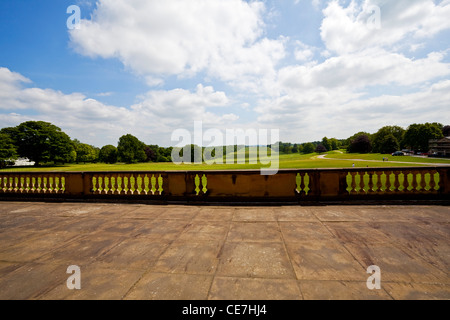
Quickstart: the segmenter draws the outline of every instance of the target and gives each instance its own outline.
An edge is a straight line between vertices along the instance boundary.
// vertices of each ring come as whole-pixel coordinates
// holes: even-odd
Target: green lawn
[[[450,164],[450,159],[441,159],[420,157],[404,156],[393,156],[390,154],[350,154],[345,152],[343,153],[332,152],[325,157],[331,159],[358,159],[363,160],[378,161],[383,162],[383,158],[387,158],[391,162],[414,162],[428,164],[436,164],[434,163],[443,164]]]
[[[309,155],[296,154],[280,155],[279,169],[286,169],[340,168],[351,168],[354,162],[355,167],[398,167],[421,166],[431,165],[435,163],[441,163],[450,164],[450,160],[444,159],[413,158],[411,157],[393,157],[389,155],[373,154],[351,154],[341,153],[334,151],[326,155],[324,159],[320,159],[318,154],[307,154]],[[208,165],[204,164],[200,165],[176,165],[172,163],[150,163],[128,164],[116,164],[112,165],[100,163],[96,164],[84,164],[52,165],[37,168],[33,167],[9,168],[0,170],[2,172],[78,172],[107,171],[187,171],[220,170],[260,169],[268,166],[263,166],[260,164],[226,164]],[[382,161],[383,157],[388,157],[390,161],[386,163]],[[392,161],[400,161],[406,163],[396,163]]]

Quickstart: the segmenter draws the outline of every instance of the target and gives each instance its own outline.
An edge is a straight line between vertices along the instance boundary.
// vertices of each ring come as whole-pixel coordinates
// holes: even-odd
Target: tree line
[[[27,158],[38,166],[44,163],[90,163],[101,162],[111,164],[119,162],[125,163],[166,162],[171,162],[173,147],[166,148],[155,145],[148,145],[130,134],[120,137],[117,146],[109,145],[100,148],[72,139],[58,127],[50,123],[41,121],[27,121],[15,127],[4,128],[0,130],[0,167],[5,167],[9,162],[19,158]],[[444,126],[439,123],[427,123],[423,124],[412,124],[407,129],[397,126],[386,126],[380,129],[374,134],[363,132],[357,133],[347,139],[340,139],[323,137],[322,141],[311,142],[300,144],[279,142],[279,153],[294,154],[299,153],[308,154],[316,152],[321,153],[335,150],[344,149],[351,153],[376,153],[387,154],[404,149],[423,152],[429,152],[429,140],[450,136],[450,126]],[[205,149],[191,144],[192,158],[197,151],[202,153]],[[184,151],[180,147],[179,154]],[[224,147],[224,154],[226,154],[226,147]],[[238,146],[234,146],[235,152]]]
[[[76,139],[72,139],[58,127],[50,123],[41,121],[27,121],[15,127],[4,128],[0,130],[0,167],[6,166],[18,158],[26,158],[35,163],[36,166],[46,163],[62,164],[71,163],[91,163],[100,162],[112,164],[119,162],[129,163],[146,162],[171,162],[171,156],[172,148],[165,148],[154,145],[147,145],[135,137],[129,134],[125,135],[120,138],[117,146],[109,145],[100,148],[87,144],[83,143]]]
[[[310,154],[314,152],[321,153],[342,149],[346,150],[350,153],[371,153],[390,154],[396,151],[407,149],[412,151],[425,153],[429,151],[429,141],[435,139],[439,139],[450,136],[450,125],[445,126],[439,123],[426,123],[424,124],[412,124],[406,129],[399,126],[386,126],[378,130],[376,133],[372,134],[365,132],[359,132],[346,139],[331,139],[324,137],[321,141],[311,142],[300,144],[284,143],[280,142],[280,152],[285,154],[296,153]]]

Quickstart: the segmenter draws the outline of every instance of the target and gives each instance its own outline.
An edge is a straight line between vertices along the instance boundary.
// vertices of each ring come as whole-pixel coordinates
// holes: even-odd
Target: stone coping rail
[[[279,170],[278,175],[262,176],[260,170],[211,171],[174,171],[79,172],[0,172],[0,199],[63,199],[68,200],[87,199],[107,200],[105,199],[196,202],[282,202],[325,201],[388,200],[450,200],[450,167],[406,167],[404,168],[364,168]]]

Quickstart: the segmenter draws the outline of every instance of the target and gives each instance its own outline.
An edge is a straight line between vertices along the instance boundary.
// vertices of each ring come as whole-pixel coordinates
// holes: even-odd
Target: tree
[[[311,143],[307,143],[303,145],[303,151],[301,151],[305,154],[309,154],[314,152],[315,148],[314,144]]]
[[[158,152],[159,146],[155,145],[149,145],[151,146],[146,146],[144,149],[144,151],[146,155],[146,162],[156,162],[158,157]]]
[[[36,166],[43,162],[53,161],[65,163],[71,161],[73,147],[70,139],[68,135],[64,133],[61,129],[50,123],[39,121],[38,122],[30,121],[20,124],[17,128],[17,136],[16,141],[18,148],[18,152],[20,156],[25,157],[32,161],[34,161]]]
[[[410,125],[405,133],[402,145],[409,146],[412,150],[416,151],[429,152],[429,140],[436,139],[440,139],[444,137],[442,130],[443,128],[442,124],[436,123],[427,123],[423,124],[414,124]]]
[[[341,146],[341,142],[338,140],[334,138],[330,139],[331,146],[331,150],[339,150],[339,149]]]
[[[390,134],[386,136],[380,141],[379,140],[378,150],[380,151],[373,151],[380,153],[389,154],[399,150],[400,149],[400,145],[397,139],[394,135]]]
[[[361,134],[352,139],[347,151],[350,153],[367,153],[371,152],[372,148],[372,145],[369,136],[366,134]]]
[[[328,151],[324,145],[320,144],[319,144],[315,150],[315,152],[320,154],[323,153],[327,152]]]
[[[331,142],[327,137],[323,137],[321,145],[326,149],[325,153],[327,151],[331,151],[332,149]],[[319,144],[318,148],[320,146]]]
[[[444,137],[450,137],[450,125],[446,125],[448,126],[444,126],[442,130]]]
[[[296,144],[295,143],[292,149],[292,153],[297,154],[299,151],[298,145]]]
[[[102,147],[99,154],[99,161],[105,163],[109,164],[113,164],[117,163],[118,159],[118,151],[116,147],[112,145],[107,145],[103,147]]]
[[[405,134],[405,130],[398,126],[386,126],[381,128],[378,132],[374,134],[372,139],[373,147],[373,152],[386,154],[387,153],[391,153],[400,149]],[[392,149],[395,147],[395,150]]]
[[[16,147],[13,140],[8,134],[4,133],[0,133],[0,168],[4,168],[7,164],[8,159],[9,160],[15,160],[18,156]]]
[[[135,137],[130,134],[122,136],[119,140],[118,147],[118,157],[120,161],[130,164],[140,162],[145,162],[147,158],[145,151],[145,144]]]
[[[83,163],[97,161],[98,157],[96,150],[96,148],[92,146],[87,144],[80,143],[76,145],[75,150],[77,155],[76,158],[76,162],[85,162]]]

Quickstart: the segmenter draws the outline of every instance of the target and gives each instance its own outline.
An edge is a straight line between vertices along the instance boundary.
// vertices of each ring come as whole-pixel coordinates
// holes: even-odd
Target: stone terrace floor
[[[0,299],[65,299],[214,300],[382,299],[450,299],[450,207],[432,206],[356,206],[316,207],[229,207],[153,206],[128,204],[0,202]],[[366,270],[372,264],[381,268],[381,290],[369,290],[365,284],[369,276]],[[81,290],[69,290],[66,284],[68,277],[67,268],[72,265],[79,266],[81,271]]]

